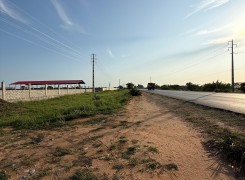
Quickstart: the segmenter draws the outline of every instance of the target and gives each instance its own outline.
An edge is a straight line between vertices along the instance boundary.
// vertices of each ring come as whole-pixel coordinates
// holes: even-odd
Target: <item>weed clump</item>
[[[96,180],[98,179],[90,170],[86,169],[81,169],[83,170],[78,170],[69,178],[72,180]]]
[[[82,125],[95,125],[101,123],[103,123],[107,121],[107,119],[103,118],[93,118],[91,119],[90,119],[84,122],[82,122]]]
[[[43,141],[44,137],[44,135],[42,134],[38,134],[36,137],[32,138],[32,142],[30,143],[34,144],[37,144]]]
[[[91,140],[96,140],[103,137],[105,135],[96,135],[89,138]]]
[[[8,176],[5,171],[0,171],[0,180],[8,180]]]
[[[136,147],[132,146],[134,147],[129,147],[127,150],[122,153],[122,158],[127,159],[129,159],[134,153],[135,155],[136,149]]]
[[[148,152],[157,153],[159,152],[157,148],[155,147],[150,146],[149,148],[148,146]]]
[[[128,140],[127,141],[126,137],[122,136],[122,138],[121,136],[118,142],[122,144],[126,143]]]
[[[239,176],[245,176],[245,141],[237,134],[233,133],[227,129],[223,129],[223,131],[219,132],[219,137],[216,139],[209,140],[209,141],[205,143],[207,147],[213,149],[213,154],[216,155],[220,155],[231,163],[235,170],[235,173]]]
[[[170,163],[163,166],[163,167],[168,170],[178,170],[178,166],[174,163]]]
[[[138,162],[137,163],[137,159],[133,158],[129,159],[128,165],[131,167],[135,167],[136,166]]]
[[[116,164],[111,168],[118,170],[120,170],[124,168],[123,164],[122,164],[118,163],[120,164]]]
[[[133,143],[131,144],[137,144],[138,142],[139,141],[134,139],[130,141]]]
[[[112,151],[116,149],[116,145],[115,144],[111,144],[108,149],[110,151]]]
[[[59,157],[67,155],[71,153],[70,150],[64,148],[58,147],[56,147],[54,154],[53,152],[54,156]]]
[[[93,147],[98,148],[103,144],[100,142],[96,142],[92,144]]]
[[[140,162],[143,164],[146,164],[146,169],[153,170],[157,169],[161,167],[162,167],[162,165],[154,159],[150,158],[146,159],[144,159]]]

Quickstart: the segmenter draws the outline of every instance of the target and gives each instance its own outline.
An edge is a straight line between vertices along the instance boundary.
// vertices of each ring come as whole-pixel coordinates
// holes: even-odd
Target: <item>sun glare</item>
[[[234,31],[235,29],[235,36],[236,38],[242,40],[240,39],[245,39],[245,22],[244,24],[245,18],[245,11],[243,14],[239,15],[238,19],[236,23],[235,27]]]

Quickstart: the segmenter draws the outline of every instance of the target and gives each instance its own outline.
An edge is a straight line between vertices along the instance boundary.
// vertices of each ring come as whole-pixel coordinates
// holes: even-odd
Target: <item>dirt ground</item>
[[[219,160],[209,155],[203,146],[204,136],[174,114],[168,109],[159,103],[155,103],[154,95],[144,94],[142,96],[133,98],[122,111],[116,114],[99,116],[71,121],[71,125],[51,130],[23,131],[17,131],[9,129],[5,129],[5,134],[0,136],[0,170],[4,170],[7,175],[12,179],[69,179],[78,169],[85,169],[92,172],[100,179],[136,179],[140,180],[147,179],[176,179],[187,180],[220,179],[224,180],[229,179],[234,179],[232,168],[224,164]]]

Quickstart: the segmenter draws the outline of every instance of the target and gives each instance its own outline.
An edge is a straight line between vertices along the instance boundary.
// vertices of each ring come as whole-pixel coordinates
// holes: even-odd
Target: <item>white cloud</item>
[[[109,55],[109,56],[113,58],[114,56],[111,50],[109,49],[106,50]]]
[[[207,29],[200,30],[195,33],[195,35],[206,35],[214,33],[220,32],[229,28],[233,25],[232,24],[228,24],[220,27],[214,27]]]
[[[203,44],[208,45],[213,45],[224,44],[231,40],[232,40],[233,37],[231,36],[225,36],[223,37],[217,38],[210,40]]]
[[[23,17],[16,11],[12,8],[11,8],[9,4],[6,3],[6,0],[5,2],[2,0],[0,0],[0,12],[2,12],[7,15],[16,20],[25,24],[29,24],[27,20]]]
[[[84,28],[80,25],[76,23],[72,23],[74,24],[71,26],[66,24],[62,24],[61,27],[62,28],[69,31],[74,32],[79,32],[80,33],[89,35],[90,34],[86,32]]]
[[[202,28],[200,27],[196,27],[180,34],[181,36],[190,35],[194,34]]]
[[[196,8],[195,10],[188,14],[187,14],[186,18],[187,18],[201,11],[207,11],[221,6],[226,4],[232,0],[202,0]]]
[[[73,24],[73,23],[67,15],[64,9],[60,3],[59,4],[57,0],[51,0],[51,1],[55,8],[60,18],[63,22],[64,24],[72,26]]]
[[[63,7],[59,2],[58,0],[51,0],[51,1],[59,16],[63,23],[61,26],[61,28],[62,28],[69,31],[82,33],[83,34],[88,34],[85,30],[79,23],[72,21],[70,17],[67,14],[67,13]]]

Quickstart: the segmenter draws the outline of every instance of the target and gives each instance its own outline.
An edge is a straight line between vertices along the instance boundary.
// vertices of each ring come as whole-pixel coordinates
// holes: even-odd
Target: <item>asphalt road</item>
[[[154,90],[149,91],[147,90],[142,90],[144,91],[162,95],[191,102],[211,107],[222,109],[239,113],[245,114],[245,94],[235,93],[224,93],[204,92],[183,91],[159,90]]]

